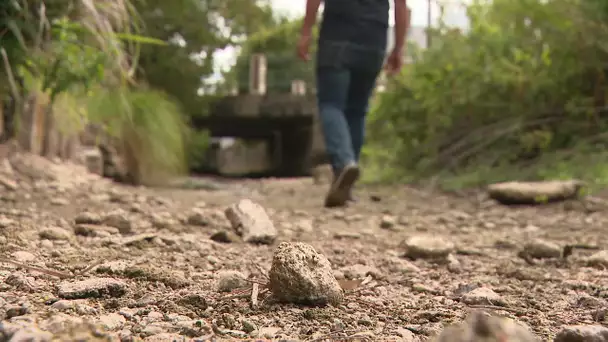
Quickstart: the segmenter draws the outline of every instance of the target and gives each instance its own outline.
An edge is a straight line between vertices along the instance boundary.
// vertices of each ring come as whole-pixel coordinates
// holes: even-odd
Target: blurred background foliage
[[[432,46],[416,53],[413,62],[397,77],[391,81],[386,91],[376,97],[370,119],[369,143],[365,151],[367,163],[374,168],[366,173],[370,181],[402,180],[407,181],[427,181],[454,188],[512,179],[536,179],[581,177],[596,183],[608,183],[606,144],[606,80],[608,43],[608,3],[597,0],[495,0],[491,2],[476,1],[466,7],[471,27],[465,32],[441,26],[431,31]]]
[[[206,97],[198,94],[204,79],[213,73],[213,55],[215,51],[238,43],[257,28],[272,25],[275,19],[267,2],[246,0],[190,0],[168,1],[144,0],[9,0],[0,2],[0,50],[2,54],[0,97],[4,105],[11,104],[15,113],[22,109],[27,95],[37,93],[50,97],[58,121],[71,124],[61,126],[77,132],[86,121],[102,124],[120,142],[132,181],[137,184],[157,184],[166,181],[170,175],[182,173],[197,162],[206,145],[206,133],[193,130],[189,125],[192,116],[206,114]]]
[[[509,179],[534,179],[580,177],[601,184],[608,182],[606,171],[606,75],[608,55],[608,3],[600,0],[498,0],[474,1],[466,5],[471,27],[464,31],[440,25],[430,30],[432,45],[425,49],[410,47],[411,61],[401,74],[389,81],[386,90],[374,96],[365,151],[366,180],[371,181],[428,181],[448,187],[462,187]],[[103,124],[120,142],[129,157],[128,166],[136,184],[158,184],[169,176],[198,168],[208,143],[207,133],[193,129],[189,123],[197,116],[207,115],[210,103],[235,87],[246,92],[250,55],[262,52],[268,56],[268,92],[289,92],[292,79],[304,80],[314,92],[314,64],[298,62],[294,51],[302,18],[288,19],[274,13],[268,1],[236,0],[9,0],[0,2],[0,50],[2,57],[0,96],[5,103],[22,104],[28,93],[39,92],[49,96],[67,129],[77,130],[84,120]],[[214,53],[227,48],[237,49],[236,64],[225,71],[214,68]]]

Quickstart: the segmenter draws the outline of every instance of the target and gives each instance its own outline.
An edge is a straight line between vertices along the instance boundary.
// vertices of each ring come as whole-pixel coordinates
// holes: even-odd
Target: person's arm
[[[394,0],[394,6],[395,28],[395,44],[394,49],[402,52],[405,46],[405,42],[407,31],[410,25],[409,20],[410,22],[409,8],[408,10],[406,0]]]
[[[322,0],[307,0],[306,5],[306,10],[301,33],[302,35],[309,36],[312,34],[312,29],[316,22],[318,11]]]

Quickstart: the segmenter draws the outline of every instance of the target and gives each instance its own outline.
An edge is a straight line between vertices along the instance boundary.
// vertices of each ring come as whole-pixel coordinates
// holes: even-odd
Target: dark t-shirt
[[[337,41],[344,41],[372,48],[386,49],[389,20],[389,0],[324,0],[324,7],[323,20],[321,25],[320,40]]]

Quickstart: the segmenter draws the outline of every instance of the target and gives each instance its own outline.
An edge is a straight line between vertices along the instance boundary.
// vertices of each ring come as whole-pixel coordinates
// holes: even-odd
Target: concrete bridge
[[[307,175],[313,167],[325,160],[324,146],[319,123],[315,95],[306,93],[306,84],[300,80],[292,80],[291,93],[285,94],[273,94],[267,93],[266,77],[267,65],[265,54],[252,55],[249,79],[248,94],[232,94],[225,96],[212,106],[209,117],[198,119],[194,122],[195,127],[208,129],[214,142],[209,152],[209,167],[220,174],[236,176],[255,174],[264,174],[282,176],[296,176]]]

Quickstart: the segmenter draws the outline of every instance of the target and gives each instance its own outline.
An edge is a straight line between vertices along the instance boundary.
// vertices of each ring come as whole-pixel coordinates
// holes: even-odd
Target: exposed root
[[[25,264],[15,261],[2,257],[0,257],[0,262],[8,263],[13,265],[19,267],[33,271],[42,273],[62,279],[66,279],[75,277],[76,275],[65,273],[58,271],[46,269],[35,266]]]

